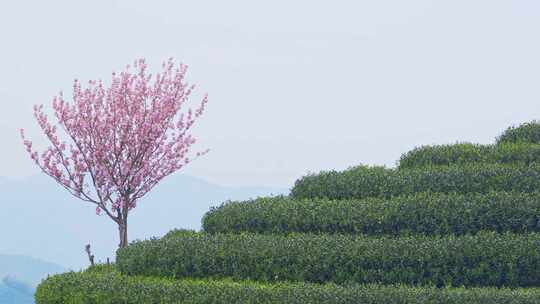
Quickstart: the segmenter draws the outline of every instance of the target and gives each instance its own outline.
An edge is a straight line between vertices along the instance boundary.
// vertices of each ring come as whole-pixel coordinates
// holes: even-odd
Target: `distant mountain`
[[[106,215],[95,216],[95,205],[77,200],[49,178],[43,175],[38,175],[27,179],[0,181],[0,228],[1,234],[0,253],[5,253],[31,256],[56,263],[72,270],[77,270],[87,266],[88,261],[83,247],[90,242],[96,259],[103,261],[108,257],[113,257],[118,243],[118,229]],[[162,235],[175,228],[200,229],[202,215],[212,206],[216,206],[227,200],[240,200],[262,196],[288,194],[288,189],[265,187],[224,187],[197,178],[184,175],[174,175],[166,179],[141,201],[130,217],[129,240],[149,238]]]
[[[8,255],[0,254],[0,278],[11,278],[26,283],[33,287],[37,286],[41,279],[49,275],[65,272],[68,269],[56,264],[25,256],[17,255]]]
[[[0,282],[0,303],[13,304],[34,304],[34,288],[12,277],[4,277]]]

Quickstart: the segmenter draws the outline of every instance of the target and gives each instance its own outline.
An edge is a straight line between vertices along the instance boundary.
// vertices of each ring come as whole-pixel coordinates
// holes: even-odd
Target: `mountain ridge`
[[[63,265],[68,270],[78,270],[87,266],[88,261],[83,247],[90,242],[97,261],[105,261],[107,257],[112,258],[118,242],[117,229],[113,222],[105,215],[95,216],[95,206],[76,199],[46,175],[36,175],[25,179],[11,179],[0,176],[0,189],[3,211],[0,215],[0,230],[7,232],[0,247],[1,254],[25,255]],[[129,240],[142,239],[162,235],[175,228],[200,229],[202,215],[211,208],[229,200],[241,200],[261,196],[287,194],[289,189],[259,186],[234,187],[217,185],[200,178],[182,174],[175,174],[166,179],[144,198],[133,211],[130,220]],[[17,235],[8,233],[15,230]]]

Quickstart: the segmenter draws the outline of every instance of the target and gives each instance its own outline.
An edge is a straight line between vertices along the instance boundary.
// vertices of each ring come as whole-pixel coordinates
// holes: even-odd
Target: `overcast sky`
[[[540,2],[532,0],[484,1],[405,1],[401,0],[353,1],[276,0],[272,1],[136,1],[132,0],[54,1],[0,1],[0,176],[18,178],[38,173],[24,151],[16,130],[24,126],[32,139],[42,138],[32,117],[32,104],[50,104],[51,98],[62,89],[70,99],[73,78],[109,80],[110,73],[140,57],[147,59],[153,72],[165,58],[172,56],[189,65],[188,79],[199,88],[190,104],[196,106],[205,91],[210,97],[207,112],[194,131],[199,140],[198,149],[210,148],[211,152],[190,165],[184,172],[223,185],[261,185],[290,187],[296,178],[308,172],[334,168],[343,169],[360,163],[393,165],[402,153],[418,145],[467,141],[490,143],[506,126],[540,118]]]

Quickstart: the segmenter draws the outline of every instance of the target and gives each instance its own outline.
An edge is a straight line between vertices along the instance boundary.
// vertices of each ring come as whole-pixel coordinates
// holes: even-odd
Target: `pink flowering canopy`
[[[27,152],[44,173],[50,176],[77,198],[96,204],[96,213],[104,211],[119,223],[122,213],[127,219],[127,212],[136,206],[137,201],[147,193],[163,179],[189,163],[188,153],[196,140],[189,132],[198,117],[202,115],[208,99],[206,94],[197,110],[188,109],[185,113],[180,111],[195,87],[186,83],[184,79],[187,69],[186,65],[175,66],[172,58],[162,64],[162,72],[154,76],[147,74],[147,66],[143,58],[135,62],[133,68],[128,65],[124,71],[119,74],[113,72],[111,85],[106,88],[102,81],[89,81],[85,89],[77,79],[73,83],[73,102],[66,102],[61,92],[52,102],[56,123],[52,123],[43,110],[43,105],[34,107],[34,116],[51,144],[40,154],[32,148],[32,142],[26,139],[22,128],[21,132]],[[194,157],[199,157],[209,151],[197,152]]]

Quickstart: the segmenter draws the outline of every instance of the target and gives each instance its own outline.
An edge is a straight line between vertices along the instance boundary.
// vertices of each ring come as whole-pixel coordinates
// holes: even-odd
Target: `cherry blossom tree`
[[[77,79],[73,83],[73,102],[67,102],[61,93],[52,100],[55,122],[51,122],[43,110],[43,105],[34,106],[34,116],[49,142],[48,146],[40,153],[36,152],[21,128],[21,133],[27,152],[40,169],[76,197],[95,206],[97,215],[103,212],[117,224],[120,238],[119,247],[125,247],[128,243],[128,219],[130,212],[141,198],[156,186],[162,179],[187,165],[192,159],[187,155],[196,140],[190,133],[190,129],[203,112],[208,99],[206,94],[196,110],[180,111],[195,87],[185,82],[186,65],[176,65],[171,58],[162,64],[162,72],[154,76],[147,74],[147,66],[144,59],[140,59],[119,74],[112,72],[112,81],[108,87],[101,81],[89,81],[85,89]],[[209,151],[205,150],[195,154],[192,158],[200,157]]]

